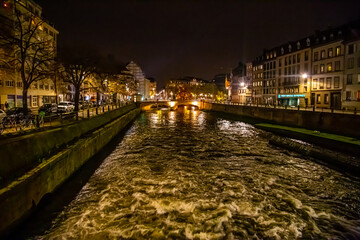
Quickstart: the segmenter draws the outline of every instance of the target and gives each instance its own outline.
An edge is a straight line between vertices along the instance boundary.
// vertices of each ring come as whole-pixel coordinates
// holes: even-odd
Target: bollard
[[[287,105],[285,105],[285,111],[287,109]]]
[[[60,114],[60,122],[63,123],[62,111]]]
[[[103,105],[102,108],[102,113],[104,113],[105,109]]]
[[[91,110],[87,109],[87,117],[90,118],[90,111]]]
[[[298,104],[298,112],[300,110],[300,106]]]
[[[108,104],[108,111],[110,111],[110,106]]]
[[[331,113],[334,113],[334,108],[331,108]]]
[[[76,120],[77,122],[79,120],[78,116],[78,112],[77,110],[75,114]]]
[[[98,115],[98,107],[96,107],[96,115]]]
[[[313,112],[315,112],[315,106],[313,106]]]
[[[356,116],[357,112],[357,109],[355,107],[354,109],[354,113]]]

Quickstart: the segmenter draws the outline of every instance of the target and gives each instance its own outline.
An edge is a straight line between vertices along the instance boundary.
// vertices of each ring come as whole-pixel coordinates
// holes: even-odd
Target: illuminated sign
[[[305,94],[294,94],[280,95],[279,93],[278,98],[296,98],[305,97]]]

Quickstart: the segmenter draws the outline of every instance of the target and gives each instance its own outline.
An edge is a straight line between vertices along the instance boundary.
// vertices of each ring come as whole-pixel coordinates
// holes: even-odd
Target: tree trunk
[[[27,96],[28,90],[24,85],[22,95],[23,105],[24,115],[27,115],[28,113],[28,109]],[[16,99],[15,100],[16,102]]]
[[[79,104],[80,90],[80,86],[82,85],[74,85],[75,89],[75,100],[74,98],[75,102],[75,107],[74,111],[76,111],[76,113],[79,109]]]

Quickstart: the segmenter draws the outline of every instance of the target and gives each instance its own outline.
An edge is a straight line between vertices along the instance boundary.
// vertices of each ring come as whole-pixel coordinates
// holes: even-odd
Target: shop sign
[[[280,94],[279,93],[278,98],[296,98],[305,97],[305,94],[288,94],[284,95]]]

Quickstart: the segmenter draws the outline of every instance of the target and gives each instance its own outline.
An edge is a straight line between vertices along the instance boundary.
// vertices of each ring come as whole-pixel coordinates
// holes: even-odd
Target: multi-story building
[[[46,44],[52,44],[52,51],[56,51],[58,31],[42,17],[42,8],[38,4],[31,0],[20,0],[15,3],[3,4],[0,8],[0,15],[2,24],[17,21],[14,6],[16,4],[17,9],[21,14],[20,22],[25,25],[31,20],[39,22],[39,26],[36,30],[35,34],[45,40]],[[0,104],[1,108],[4,108],[5,103],[8,103],[10,108],[16,106],[22,106],[23,101],[22,97],[23,85],[19,72],[16,71],[15,66],[8,66],[7,69],[1,68],[0,71]],[[28,90],[28,107],[38,107],[45,103],[55,102],[57,97],[55,89],[61,89],[61,84],[51,79],[44,79],[33,83],[32,83]],[[17,28],[13,29],[15,36],[17,33]],[[4,54],[6,50],[3,49],[0,54]]]
[[[150,98],[151,100],[155,99],[155,97],[157,93],[156,88],[157,90],[157,84],[155,80],[156,79],[150,78],[149,77],[150,83]]]
[[[237,67],[233,69],[231,74],[230,77],[230,94],[229,94],[231,102],[240,103],[242,104],[246,103],[246,90],[247,86],[246,71],[246,65],[241,62],[240,62]]]
[[[360,39],[355,40],[349,40],[344,42],[345,50],[345,58],[344,65],[345,63],[344,75],[345,79],[344,80],[345,85],[343,89],[342,98],[342,108],[354,110],[355,109],[360,110]]]
[[[294,107],[298,106],[305,107],[309,105],[310,91],[311,48],[311,39],[308,37],[295,42],[290,42],[281,46],[277,50],[278,54],[277,59],[276,74],[277,82],[276,80],[277,91],[276,89],[278,105]]]
[[[343,38],[343,29],[334,29],[329,31],[318,32],[315,36],[315,45],[312,52],[312,75],[311,98],[311,105],[320,108],[326,108],[341,109],[341,93],[344,86],[344,45],[342,44]]]
[[[145,75],[139,65],[138,65],[133,61],[132,61],[126,65],[126,67],[131,73],[135,77],[137,88],[136,87],[137,94],[141,95],[141,97],[144,101],[146,94],[146,86]]]
[[[277,84],[276,79],[277,81],[276,74],[276,66],[277,50],[278,49],[274,48],[273,49],[267,50],[264,52],[263,73],[263,82],[262,86],[263,92],[263,103],[264,103],[268,105],[272,105],[276,104]]]
[[[253,68],[252,62],[248,62],[247,64],[246,62],[246,75],[245,90],[245,94],[246,104],[251,103],[252,103],[252,87],[253,75],[252,77],[253,72],[252,68]]]
[[[252,63],[252,103],[257,104],[264,104],[263,99],[263,56],[259,56],[261,57],[257,57]]]
[[[145,86],[144,89],[145,89],[144,98],[145,100],[149,100],[150,99],[151,85],[151,80],[147,78],[145,78],[144,85]]]

